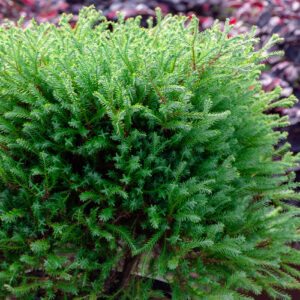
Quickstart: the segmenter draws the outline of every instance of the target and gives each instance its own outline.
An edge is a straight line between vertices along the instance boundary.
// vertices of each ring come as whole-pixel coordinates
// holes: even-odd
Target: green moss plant
[[[272,129],[287,126],[287,119],[276,114],[264,114],[267,109],[293,105],[295,97],[279,100],[280,90],[264,92],[258,79],[265,60],[272,54],[267,50],[280,39],[274,35],[262,50],[255,50],[256,39],[254,33],[229,37],[228,21],[222,31],[218,22],[210,29],[199,33],[197,18],[188,19],[182,16],[163,16],[157,10],[157,26],[150,18],[147,29],[140,27],[140,18],[126,20],[120,15],[117,23],[111,23],[92,8],[84,8],[74,29],[69,24],[70,16],[64,14],[58,27],[47,23],[38,25],[34,22],[28,28],[6,24],[0,28],[0,296],[4,299],[37,299],[155,299],[164,299],[163,292],[153,288],[153,280],[159,278],[169,282],[173,300],[252,299],[249,295],[267,292],[273,299],[289,299],[284,290],[299,288],[300,273],[295,266],[300,264],[300,253],[289,244],[299,241],[299,210],[287,204],[287,200],[299,200],[295,191],[294,174],[291,170],[300,159],[289,152],[289,144],[277,145],[287,134]]]

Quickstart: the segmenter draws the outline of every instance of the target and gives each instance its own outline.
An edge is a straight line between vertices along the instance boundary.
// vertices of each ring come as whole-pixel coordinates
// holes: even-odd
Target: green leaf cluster
[[[290,299],[282,290],[299,288],[300,273],[294,266],[300,264],[300,252],[288,245],[299,240],[299,210],[287,204],[286,200],[300,200],[295,192],[294,173],[290,171],[300,159],[289,152],[289,145],[276,146],[287,134],[272,129],[288,125],[287,118],[263,113],[276,106],[291,106],[295,101],[295,97],[279,100],[280,89],[264,93],[258,80],[263,61],[271,54],[267,50],[280,39],[274,35],[262,50],[255,50],[256,39],[253,33],[228,38],[230,27],[227,22],[222,31],[217,21],[211,29],[198,33],[198,19],[167,15],[163,19],[158,9],[156,26],[150,18],[148,29],[140,28],[140,17],[125,20],[121,15],[117,23],[110,23],[92,8],[83,8],[74,29],[69,25],[70,15],[64,15],[58,26],[32,23],[27,29],[5,23],[0,29],[0,297],[13,296],[24,299],[148,299],[155,297],[163,299],[164,295],[151,287],[153,279],[162,278],[170,283],[173,299],[252,299],[249,295],[265,291],[275,299]]]

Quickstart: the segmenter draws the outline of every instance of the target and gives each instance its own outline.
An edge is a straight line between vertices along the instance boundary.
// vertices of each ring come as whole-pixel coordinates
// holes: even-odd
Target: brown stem
[[[166,104],[166,101],[162,94],[161,94],[159,90],[155,84],[150,76],[149,77],[150,81],[156,92],[159,96],[164,104],[165,102]]]
[[[216,62],[216,61],[221,55],[221,51],[219,51],[219,52],[208,64],[208,65],[202,67],[199,71],[199,72],[203,71],[208,67],[212,65],[212,64]]]
[[[192,46],[192,56],[193,70],[196,71],[196,67],[195,54],[194,43]]]
[[[130,250],[126,253],[128,253],[128,255],[125,259],[125,260],[122,273],[122,277],[120,285],[120,287],[124,287],[128,286],[130,278],[130,275],[136,264],[139,261],[141,254],[131,257]]]
[[[121,212],[123,213],[119,213],[121,214],[112,222],[114,225],[118,223],[120,219],[125,218],[127,218],[129,216],[129,212]]]
[[[6,153],[9,152],[9,148],[2,144],[0,144],[0,147],[5,150]]]

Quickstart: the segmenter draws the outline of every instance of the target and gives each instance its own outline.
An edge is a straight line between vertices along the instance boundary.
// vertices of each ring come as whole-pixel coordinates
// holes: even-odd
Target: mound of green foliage
[[[148,29],[139,27],[140,18],[124,20],[121,15],[117,24],[111,24],[92,8],[84,8],[74,29],[69,24],[70,16],[64,15],[59,26],[32,23],[31,27],[22,30],[21,20],[17,26],[6,24],[0,30],[0,296],[27,299],[149,299],[155,296],[162,300],[165,295],[153,288],[153,278],[162,278],[170,283],[173,299],[253,299],[249,295],[265,291],[274,298],[289,299],[282,291],[288,288],[299,288],[300,273],[293,266],[300,264],[300,253],[288,245],[299,240],[299,211],[284,201],[300,198],[295,192],[294,173],[289,171],[299,159],[290,153],[288,144],[275,147],[286,135],[272,129],[287,125],[286,119],[275,114],[267,115],[262,112],[270,108],[293,105],[295,98],[277,100],[281,91],[263,92],[258,78],[263,65],[259,62],[269,57],[267,50],[280,39],[273,37],[263,49],[256,51],[254,33],[228,38],[229,24],[222,31],[216,23],[212,29],[198,34],[197,18],[162,16],[157,10],[157,26],[150,20]]]

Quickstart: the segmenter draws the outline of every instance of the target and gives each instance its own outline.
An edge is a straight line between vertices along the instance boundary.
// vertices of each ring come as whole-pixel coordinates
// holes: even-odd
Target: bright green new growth
[[[274,36],[262,50],[254,52],[254,33],[227,38],[230,26],[226,25],[222,32],[216,23],[212,29],[199,33],[197,19],[193,18],[189,24],[186,17],[157,16],[157,25],[153,27],[150,20],[148,29],[140,28],[138,18],[111,24],[92,8],[82,9],[77,26],[73,30],[68,23],[70,16],[63,16],[59,28],[49,24],[33,25],[26,29],[9,25],[1,26],[0,34],[0,297],[15,296],[21,299],[32,299],[36,296],[50,299],[150,299],[156,295],[163,299],[162,293],[152,289],[151,278],[162,278],[170,282],[173,299],[251,299],[250,293],[259,294],[264,290],[273,298],[288,299],[282,289],[299,287],[300,272],[292,267],[300,263],[300,253],[288,245],[299,240],[299,211],[282,200],[300,199],[294,192],[294,174],[288,171],[300,159],[288,152],[289,144],[273,149],[286,135],[272,129],[287,125],[286,118],[263,114],[268,108],[293,105],[294,98],[277,101],[281,91],[263,92],[258,77],[262,66],[260,62],[268,57],[267,49],[279,40]]]

